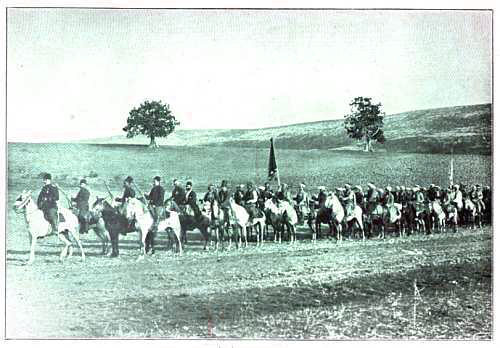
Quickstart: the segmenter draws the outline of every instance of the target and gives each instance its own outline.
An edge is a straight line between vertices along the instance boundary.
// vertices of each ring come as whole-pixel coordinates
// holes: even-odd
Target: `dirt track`
[[[7,251],[7,337],[100,337],[104,336],[149,337],[202,337],[389,338],[401,337],[430,338],[491,338],[491,228],[480,231],[463,231],[438,235],[361,241],[320,241],[314,246],[307,239],[293,246],[270,243],[259,249],[252,244],[248,249],[219,252],[202,252],[200,243],[192,241],[181,258],[162,248],[155,256],[136,263],[137,243],[133,235],[122,240],[122,253],[119,259],[111,259],[99,255],[100,247],[91,233],[86,241],[87,261],[83,264],[76,250],[72,259],[62,264],[58,262],[60,246],[52,239],[40,242],[34,266],[23,266],[29,251],[26,241],[11,242]],[[421,291],[413,322],[414,280]]]

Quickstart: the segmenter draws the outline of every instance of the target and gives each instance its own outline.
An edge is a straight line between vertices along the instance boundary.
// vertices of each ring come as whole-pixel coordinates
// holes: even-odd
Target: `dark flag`
[[[271,180],[276,179],[277,177],[277,169],[278,171],[275,155],[273,141],[272,137],[271,139],[271,143],[269,160],[268,169],[268,179]]]

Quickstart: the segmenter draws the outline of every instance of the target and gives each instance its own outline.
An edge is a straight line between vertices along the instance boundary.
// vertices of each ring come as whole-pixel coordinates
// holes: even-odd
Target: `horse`
[[[429,230],[431,234],[436,225],[439,232],[444,232],[445,228],[446,215],[441,206],[437,200],[435,201],[431,201],[427,202],[426,207],[427,218]]]
[[[108,231],[111,242],[112,250],[110,257],[119,257],[119,235],[121,234],[125,235],[132,232],[136,232],[135,224],[130,224],[128,220],[124,215],[120,213],[118,208],[113,206],[104,198],[96,197],[96,201],[93,204],[91,209],[95,215],[103,219],[107,231]]]
[[[265,208],[269,210],[280,222],[279,236],[279,240],[281,243],[281,233],[283,233],[285,226],[290,233],[290,244],[295,243],[296,239],[296,226],[298,222],[298,217],[294,207],[287,201],[279,201],[276,205],[272,199],[268,199],[265,203]]]
[[[308,223],[309,226],[312,231],[312,239],[314,243],[317,239],[317,237],[321,237],[321,224],[328,224],[330,234],[333,235],[333,228],[335,228],[337,232],[337,240],[340,241],[342,240],[342,222],[345,216],[344,209],[339,200],[337,196],[333,192],[329,195],[328,195],[323,206],[316,211],[312,210]],[[315,228],[312,227],[312,222],[314,221]]]
[[[458,210],[456,206],[452,203],[450,202],[446,204],[443,204],[443,209],[446,215],[446,217],[445,222],[446,222],[450,223],[453,229],[453,233],[457,231],[458,219]]]
[[[225,211],[219,207],[217,201],[212,202],[206,201],[203,205],[202,214],[210,219],[209,232],[212,237],[214,231],[215,233],[215,249],[218,250],[219,246],[222,242],[224,238],[225,224],[227,220]],[[212,239],[210,243],[212,246]]]
[[[88,229],[93,230],[97,237],[101,242],[102,251],[101,254],[104,255],[108,255],[109,247],[108,243],[110,242],[108,231],[106,230],[105,223],[101,215],[94,211],[90,209],[89,214]],[[76,208],[72,208],[73,213],[78,216]]]
[[[284,233],[284,222],[281,215],[279,214],[279,210],[277,206],[273,201],[274,198],[270,198],[264,202],[264,211],[266,218],[266,231],[269,225],[273,227],[274,237],[274,242],[281,243],[282,239],[282,233]]]
[[[477,219],[479,223],[479,227],[481,227],[481,220],[479,219],[479,215],[477,210],[477,206],[474,204],[470,198],[465,198],[464,201],[464,209],[463,207],[464,221],[465,225],[472,229],[476,227],[476,221]]]
[[[16,200],[14,206],[16,213],[24,213],[25,220],[28,228],[31,247],[30,250],[30,257],[26,264],[33,264],[35,257],[35,249],[38,238],[49,236],[54,233],[50,224],[44,217],[43,211],[39,209],[33,200],[30,191],[23,190]],[[64,222],[60,220],[57,233],[58,237],[65,245],[59,256],[61,263],[66,256],[71,256],[73,252],[73,248],[69,235],[75,240],[80,249],[82,261],[85,261],[85,253],[79,235],[79,225],[78,218],[70,210],[63,207],[58,207],[58,214],[64,218]]]
[[[136,228],[139,233],[139,239],[141,242],[141,254],[138,259],[143,259],[146,254],[146,239],[147,235],[151,230],[154,221],[153,217],[146,204],[135,198],[131,198],[125,205],[125,210],[127,221],[135,221]],[[181,224],[177,212],[165,211],[164,217],[160,217],[157,228],[158,231],[167,231],[167,229],[172,230],[177,242],[177,250],[181,256],[182,255],[181,232]]]
[[[417,227],[416,210],[415,205],[411,204],[407,201],[403,201],[402,203],[401,218],[401,225],[402,233],[403,235],[407,234],[407,231],[412,234]]]
[[[187,244],[187,231],[193,231],[197,229],[200,231],[204,240],[204,246],[203,250],[207,250],[207,246],[210,238],[209,230],[210,222],[210,218],[202,214],[196,216],[182,212],[182,210],[178,209],[177,206],[173,200],[171,200],[164,206],[171,211],[176,211],[180,213],[178,215],[181,227],[181,243]],[[187,209],[189,211],[193,209]]]
[[[357,225],[361,231],[363,241],[364,239],[365,241],[365,236],[363,220],[363,212],[360,206],[356,204],[351,203],[346,206],[345,218],[345,222],[347,226],[346,231],[347,231],[351,228],[353,224]]]
[[[229,209],[229,215],[230,225],[232,226],[233,234],[234,235],[235,231],[238,231],[238,247],[241,248],[242,244],[243,237],[245,241],[245,247],[248,247],[247,229],[249,221],[249,215],[247,211],[243,206],[237,204],[232,196],[227,201],[222,204],[222,206]],[[232,239],[233,236],[230,236],[229,241],[229,245],[228,249],[232,248],[231,247]]]
[[[392,205],[387,206],[379,202],[373,205],[372,210],[368,215],[368,220],[370,228],[370,235],[373,230],[373,225],[379,225],[380,227],[379,238],[384,239],[386,230],[388,224],[394,224],[399,230],[400,237],[402,237],[401,218],[402,214],[401,213],[402,208],[401,204],[396,203]]]

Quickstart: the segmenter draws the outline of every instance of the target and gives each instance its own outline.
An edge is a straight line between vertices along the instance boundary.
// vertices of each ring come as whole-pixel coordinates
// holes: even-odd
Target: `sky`
[[[122,134],[129,111],[146,100],[159,100],[168,104],[184,129],[235,128],[257,128],[341,118],[350,111],[349,103],[356,96],[368,96],[381,103],[387,115],[411,110],[491,102],[492,75],[491,28],[491,11],[289,10],[167,10],[9,9],[7,13],[7,140],[42,142],[96,138]]]

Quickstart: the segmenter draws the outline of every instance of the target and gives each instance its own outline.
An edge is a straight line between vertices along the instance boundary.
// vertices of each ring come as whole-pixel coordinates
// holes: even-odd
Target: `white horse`
[[[215,250],[218,250],[220,244],[222,243],[224,227],[224,212],[218,205],[216,200],[212,203],[208,201],[203,203],[202,214],[206,216],[210,221],[209,229],[210,233],[210,236],[212,236],[212,233],[215,232]],[[212,239],[209,244],[212,246]]]
[[[239,205],[234,201],[233,197],[228,198],[230,216],[229,217],[230,224],[233,228],[233,232],[234,231],[238,230],[238,247],[241,248],[242,244],[242,240],[244,236],[245,242],[245,247],[249,246],[248,245],[247,236],[247,227],[249,223],[249,215],[245,208]],[[229,245],[228,249],[232,248],[231,247],[231,243],[232,238],[229,239]]]
[[[337,230],[337,240],[342,242],[342,222],[345,216],[345,212],[343,207],[335,193],[332,192],[327,196],[324,207],[332,210],[332,222],[334,223]]]
[[[280,231],[278,231],[279,235],[279,241],[281,244],[281,229],[284,230],[285,226],[289,229],[290,233],[290,245],[296,241],[296,226],[298,222],[298,217],[295,209],[290,203],[286,201],[282,201],[276,205],[271,198],[264,202],[265,209],[269,211],[276,216],[281,220],[282,224],[283,225],[279,224]]]
[[[23,212],[25,217],[29,233],[29,237],[31,246],[28,264],[32,264],[35,258],[35,249],[38,238],[42,238],[50,235],[54,233],[50,224],[44,217],[43,211],[38,208],[31,196],[31,191],[24,190],[16,200],[14,206],[15,211],[19,213]],[[73,247],[70,239],[65,236],[65,232],[68,232],[76,242],[81,251],[82,262],[86,259],[83,247],[80,240],[79,231],[79,225],[78,218],[68,209],[59,206],[58,211],[64,218],[64,222],[59,221],[57,234],[59,238],[65,245],[60,254],[60,261],[63,261],[65,256],[71,256],[73,252]]]
[[[364,226],[363,223],[363,212],[360,206],[356,204],[354,204],[354,208],[350,211],[348,215],[346,212],[345,220],[347,224],[347,229],[349,229],[349,225],[353,223],[356,223],[361,230],[362,234],[362,239],[365,240]]]
[[[149,210],[145,204],[136,198],[130,198],[126,204],[125,211],[126,218],[130,221],[135,220],[135,224],[136,228],[139,233],[139,238],[141,245],[141,253],[138,258],[138,260],[144,259],[146,252],[146,246],[145,241],[148,233],[153,225],[154,220]],[[158,224],[157,231],[165,231],[168,229],[172,229],[177,239],[178,245],[179,255],[182,255],[182,246],[180,241],[181,235],[181,227],[178,213],[173,211],[169,211],[170,216],[165,219],[161,219]]]

